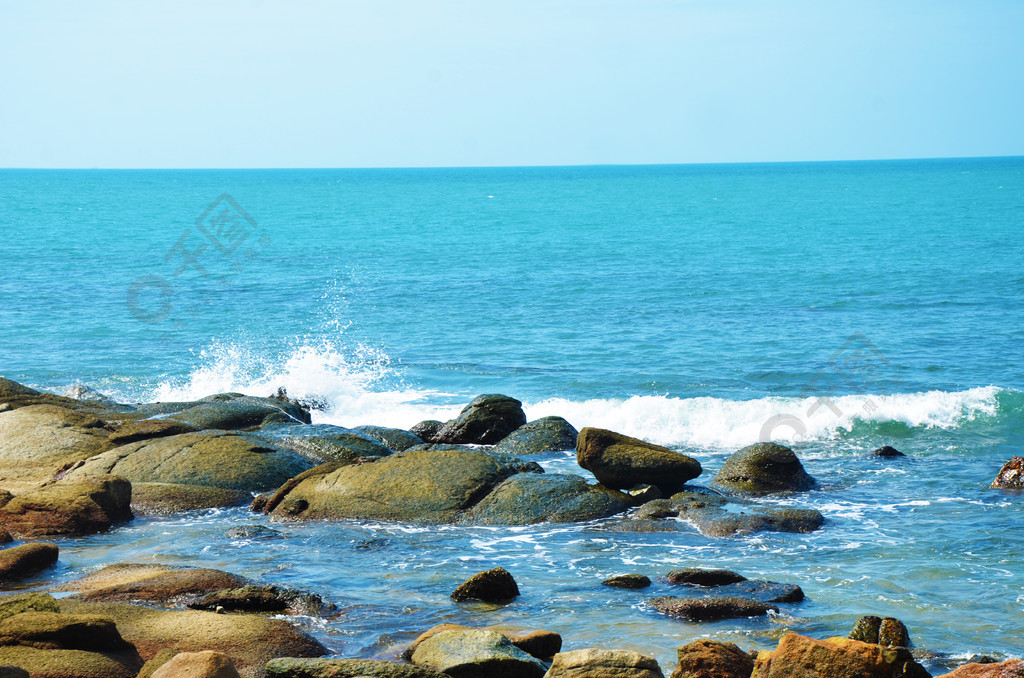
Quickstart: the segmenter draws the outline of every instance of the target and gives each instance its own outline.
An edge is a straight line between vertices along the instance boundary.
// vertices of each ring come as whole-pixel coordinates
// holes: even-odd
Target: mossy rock
[[[130,421],[118,426],[109,434],[109,440],[112,445],[118,446],[143,440],[200,431],[199,427],[192,424],[162,419],[145,419],[147,420]]]
[[[194,510],[247,505],[252,499],[252,493],[235,489],[175,483],[161,483],[137,482],[132,484],[132,510],[137,515],[165,515]]]
[[[452,678],[447,674],[421,667],[396,662],[346,658],[312,659],[281,658],[269,661],[265,666],[267,678],[351,678],[355,677],[368,678]]]
[[[527,455],[538,454],[575,449],[578,431],[562,417],[554,416],[549,416],[529,422],[518,428],[504,438],[494,447],[494,451],[516,455]]]
[[[757,443],[739,450],[729,457],[713,480],[714,485],[729,491],[757,495],[785,492],[798,492],[813,489],[817,483],[804,469],[800,461],[790,448],[772,443]]]
[[[633,651],[586,648],[556,654],[545,678],[664,678],[658,662],[653,658]]]
[[[523,525],[544,522],[561,523],[582,522],[610,516],[627,510],[631,505],[629,498],[621,492],[598,485],[590,485],[581,477],[577,475],[521,473],[506,480],[462,516],[461,522],[472,524],[497,525]]]
[[[56,599],[52,595],[45,593],[27,593],[23,594],[0,597],[0,620],[28,611],[43,612],[60,612]]]
[[[640,589],[645,588],[651,585],[651,579],[645,575],[637,574],[626,574],[624,575],[619,575],[606,579],[601,582],[602,585],[614,588],[631,589]]]
[[[415,665],[439,671],[453,677],[464,676],[502,676],[508,678],[543,678],[547,668],[541,661],[518,648],[504,634],[482,629],[449,629],[435,634],[421,641],[413,652],[411,660]]]
[[[40,482],[49,481],[60,471],[111,448],[104,422],[94,415],[55,405],[37,404],[0,412],[0,484],[16,491],[33,487]]]
[[[343,427],[325,424],[297,426],[275,424],[264,428],[254,435],[276,446],[293,451],[317,463],[334,462],[353,463],[360,460],[380,458],[391,454],[393,450],[371,437]]]
[[[748,598],[725,596],[708,596],[687,598],[663,596],[654,598],[648,601],[652,608],[669,616],[695,622],[717,621],[718,620],[764,616],[770,611],[779,612],[777,605],[764,603]]]
[[[97,602],[141,602],[149,604],[166,605],[186,604],[197,600],[202,596],[212,592],[241,587],[250,583],[245,578],[220,570],[205,568],[175,567],[163,565],[123,563],[111,565],[89,575],[56,587],[54,591],[67,592],[77,592],[69,599]]]
[[[125,478],[115,475],[92,476],[80,474],[14,497],[0,508],[0,524],[13,534],[22,538],[45,536],[73,536],[105,532],[118,523],[131,520],[133,515],[130,509],[132,486]]]
[[[271,585],[259,585],[251,584],[241,587],[211,592],[188,604],[188,608],[208,611],[247,612],[284,613],[307,615],[320,615],[334,609],[334,605],[326,601],[317,594]]]
[[[135,678],[143,663],[137,653],[132,650],[118,652],[104,653],[79,650],[44,650],[23,646],[0,647],[0,665],[12,665],[25,669],[32,678]]]
[[[577,463],[583,468],[591,471],[602,485],[615,489],[625,490],[638,485],[654,485],[665,495],[680,490],[686,482],[700,475],[702,471],[700,463],[689,457],[670,449],[608,430],[588,427],[581,430],[577,438],[576,447]]]
[[[484,394],[476,397],[464,408],[456,418],[447,422],[436,431],[428,442],[434,442],[460,444],[480,444],[485,445],[497,443],[520,427],[527,423],[520,401],[505,395],[495,394]]]
[[[749,655],[734,644],[705,639],[701,639],[677,648],[678,664],[670,678],[749,678],[755,662]]]
[[[0,582],[6,582],[23,579],[33,575],[57,563],[59,550],[57,545],[50,543],[36,542],[7,548],[0,550]]]
[[[450,597],[456,602],[462,602],[470,600],[479,600],[492,603],[508,603],[520,595],[518,586],[513,577],[508,571],[498,566],[488,571],[477,573],[461,584],[452,592]]]

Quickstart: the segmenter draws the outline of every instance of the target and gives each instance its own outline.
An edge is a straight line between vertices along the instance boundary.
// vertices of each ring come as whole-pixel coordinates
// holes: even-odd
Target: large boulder
[[[268,505],[268,511],[278,519],[359,519],[396,520],[423,523],[443,523],[455,521],[459,514],[474,505],[514,471],[483,452],[460,450],[424,451],[398,453],[370,463],[333,468],[324,464],[323,473],[311,473],[296,484],[290,482],[284,495],[279,491]]]
[[[575,475],[553,474],[521,473],[506,480],[461,517],[465,523],[492,525],[523,525],[544,522],[580,522],[602,518],[625,511],[631,506],[629,498],[621,492],[598,485],[590,485],[581,477]]]
[[[459,602],[470,600],[478,600],[494,603],[504,603],[512,600],[520,595],[519,589],[512,575],[505,568],[498,567],[474,575],[457,587],[450,596],[454,601]]]
[[[669,494],[678,490],[688,481],[699,476],[702,470],[699,462],[687,456],[663,447],[607,430],[587,427],[580,431],[576,443],[577,463],[583,468],[591,471],[602,485],[615,489],[628,489],[638,485],[654,485],[664,494]]]
[[[776,650],[759,653],[751,678],[928,678],[929,674],[913,658],[907,648],[888,648],[846,638],[833,638],[821,641],[789,632],[782,637]]]
[[[807,533],[817,530],[825,524],[824,516],[815,509],[776,508],[738,498],[729,498],[702,488],[677,493],[668,499],[654,500],[640,507],[635,514],[634,521],[656,521],[671,517],[677,517],[689,521],[705,536],[725,537],[737,534],[752,534],[763,531],[778,532]]]
[[[529,422],[521,426],[505,437],[495,446],[494,451],[518,455],[527,455],[575,449],[578,431],[562,417],[554,416],[549,416]]]
[[[290,478],[312,467],[313,463],[296,453],[273,446],[247,435],[216,431],[202,431],[140,441],[121,446],[87,460],[66,474],[69,479],[86,475],[117,474],[133,482],[165,483],[218,488],[247,492],[277,487]]]
[[[701,639],[677,648],[678,665],[671,675],[671,678],[749,678],[755,662],[749,655],[734,644],[705,639]]]
[[[990,486],[993,489],[1024,490],[1024,457],[1014,456],[1004,464],[993,481]]]
[[[185,652],[179,653],[155,670],[150,678],[240,678],[230,657],[223,653],[209,650],[198,652]]]
[[[800,461],[790,448],[772,443],[760,442],[746,447],[734,453],[729,457],[713,480],[713,484],[729,491],[758,495],[763,495],[772,493],[805,491],[816,487],[816,482],[804,469]]]
[[[42,536],[71,536],[105,532],[115,524],[129,520],[133,517],[130,507],[132,491],[131,484],[124,478],[116,475],[92,476],[83,474],[54,483],[14,497],[0,507],[0,525],[19,538],[32,538]]]
[[[237,393],[223,393],[210,396],[191,402],[145,404],[137,406],[138,412],[146,416],[155,416],[196,426],[200,429],[221,429],[226,430],[258,427],[268,420],[275,421],[310,424],[310,412],[294,401],[284,399],[249,396]]]
[[[396,662],[348,658],[310,659],[281,658],[269,661],[266,665],[266,678],[273,678],[451,678],[448,674],[422,667]]]
[[[412,662],[419,666],[442,672],[454,678],[490,678],[497,675],[506,678],[543,678],[547,667],[539,660],[513,645],[507,637],[497,632],[478,629],[450,629],[433,635],[421,641],[412,654]]]
[[[971,663],[960,666],[950,673],[937,677],[941,678],[1024,678],[1024,660],[1018,659],[1011,659],[1002,662],[985,664],[979,663]]]
[[[752,599],[732,596],[706,596],[685,598],[664,596],[653,598],[648,602],[652,608],[668,616],[694,622],[714,621],[718,620],[764,616],[770,611],[778,612],[779,608],[773,604],[762,603]]]
[[[427,442],[434,442],[460,444],[495,444],[520,427],[527,423],[521,402],[511,397],[495,394],[478,395],[467,405],[456,418],[445,423]]]
[[[36,404],[0,412],[0,485],[16,491],[33,487],[40,482],[51,480],[57,473],[110,447],[105,422],[94,415],[50,404]]]
[[[137,605],[118,603],[100,603],[63,599],[59,602],[63,614],[94,614],[112,619],[123,638],[134,646],[143,660],[151,660],[161,651],[183,652],[218,651],[229,656],[240,674],[245,677],[262,676],[264,665],[274,657],[315,657],[327,654],[327,650],[318,642],[286,621],[257,615],[233,614],[229,615],[197,611],[160,610]]]
[[[0,583],[4,583],[22,579],[33,575],[57,563],[59,551],[57,544],[37,542],[7,548],[0,550]]]
[[[98,571],[59,586],[52,590],[63,592],[75,592],[70,599],[94,602],[139,602],[154,605],[173,605],[193,603],[209,593],[246,586],[249,582],[240,576],[214,569],[168,566],[164,565],[123,563],[106,566]]]
[[[632,651],[593,649],[581,649],[556,654],[545,678],[664,678],[658,662],[653,658]]]
[[[404,451],[416,445],[426,442],[414,433],[408,430],[372,425],[354,427],[352,430],[362,435],[367,436],[381,443],[391,450],[396,451]]]

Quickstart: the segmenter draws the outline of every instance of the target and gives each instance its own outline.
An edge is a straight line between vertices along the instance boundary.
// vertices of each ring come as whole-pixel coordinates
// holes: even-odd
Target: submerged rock
[[[615,576],[601,581],[602,585],[615,588],[634,589],[640,589],[645,588],[651,585],[651,579],[645,575],[635,574],[628,574]]]
[[[749,678],[754,666],[753,658],[733,643],[726,643],[705,639],[701,639],[677,648],[678,665],[671,675],[671,678]]]
[[[470,600],[478,600],[494,603],[507,603],[520,595],[519,589],[512,575],[505,568],[499,567],[474,575],[456,588],[451,594],[451,598],[456,602],[462,602]]]
[[[801,602],[806,598],[800,586],[763,580],[748,580],[713,588],[710,595],[733,596],[748,598],[765,603],[790,603]]]
[[[520,427],[527,423],[521,402],[511,397],[495,394],[478,395],[467,405],[456,418],[447,422],[437,430],[428,442],[435,442],[459,444],[495,444]]]
[[[588,427],[579,432],[576,445],[577,462],[581,467],[591,471],[601,484],[614,489],[628,489],[640,484],[654,485],[663,493],[667,494],[678,490],[688,481],[701,474],[701,465],[696,460],[667,448],[607,430]]]
[[[319,615],[334,609],[334,605],[315,594],[272,585],[257,585],[252,584],[241,587],[207,593],[187,606],[192,609],[215,611],[219,608],[227,611],[280,613],[287,612],[291,614]]]
[[[669,572],[667,579],[670,584],[704,587],[717,587],[747,581],[746,577],[730,570],[718,569],[685,568]]]
[[[929,674],[915,661],[906,648],[891,649],[846,638],[833,638],[823,641],[813,639],[790,632],[781,639],[776,650],[759,654],[751,678],[928,678]]]
[[[779,608],[774,605],[759,602],[753,599],[730,596],[710,596],[686,598],[664,596],[651,599],[649,603],[654,609],[669,616],[696,622],[712,621],[716,620],[765,616],[769,610],[778,612]]]
[[[507,637],[497,632],[478,629],[448,629],[435,634],[421,641],[412,654],[412,662],[418,666],[436,670],[457,678],[487,678],[491,676],[501,676],[507,678],[543,678],[547,668],[541,661],[513,645]]]
[[[57,563],[59,552],[58,546],[52,543],[36,542],[7,548],[0,550],[0,583],[23,579],[33,575]]]
[[[730,491],[758,495],[783,492],[795,492],[809,490],[816,486],[815,480],[807,474],[799,460],[790,448],[771,443],[756,443],[738,451],[729,457],[713,480],[713,484]]]
[[[72,536],[106,532],[115,524],[132,519],[133,515],[130,508],[132,492],[131,484],[124,478],[116,475],[92,476],[82,474],[66,479],[14,497],[0,507],[0,524],[11,533],[21,538],[45,536]]]
[[[610,516],[624,511],[630,507],[630,501],[623,493],[597,485],[589,485],[582,477],[564,474],[519,473],[506,480],[462,516],[461,521],[466,523],[492,525],[500,524],[515,525],[535,524],[541,522],[582,522]]]
[[[893,447],[886,445],[872,451],[871,455],[875,457],[886,458],[892,458],[905,457],[906,455]]]
[[[990,486],[993,489],[1024,490],[1024,457],[1015,456],[1004,464],[993,481]]]
[[[581,649],[573,651],[558,653],[554,658],[551,666],[545,678],[664,678],[658,662],[653,658],[631,651],[595,649]]]
[[[676,517],[692,522],[705,536],[726,537],[738,534],[751,534],[763,531],[806,533],[817,530],[824,525],[825,519],[819,511],[812,509],[777,508],[737,498],[728,499],[709,490],[702,489],[678,493],[670,498],[650,502],[639,508],[633,517],[634,521],[648,521]]]
[[[515,455],[527,455],[575,449],[578,431],[562,417],[554,416],[549,416],[526,423],[515,430],[500,441],[494,448],[494,452],[508,453]]]

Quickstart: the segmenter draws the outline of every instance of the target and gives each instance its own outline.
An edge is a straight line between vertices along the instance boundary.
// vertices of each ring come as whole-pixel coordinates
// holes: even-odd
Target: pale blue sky
[[[1024,155],[1024,2],[1017,0],[826,1],[818,0],[697,0],[341,1],[301,0],[140,2],[136,1],[0,0],[0,167],[346,167],[728,162],[1004,155]]]

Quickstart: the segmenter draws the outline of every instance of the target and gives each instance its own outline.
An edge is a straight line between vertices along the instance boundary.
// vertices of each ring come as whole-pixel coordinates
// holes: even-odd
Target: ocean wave
[[[982,416],[995,416],[1002,398],[1006,407],[1017,411],[1021,393],[989,386],[957,391],[932,391],[915,393],[843,395],[830,398],[767,397],[745,400],[704,397],[685,398],[657,395],[587,399],[553,398],[523,402],[529,420],[551,415],[563,416],[578,428],[595,425],[668,446],[733,449],[762,439],[790,443],[832,439],[861,425],[953,429]],[[312,412],[314,422],[351,426],[370,424],[407,428],[424,419],[445,420],[455,416],[471,396],[413,387],[405,384],[385,352],[361,346],[345,350],[325,341],[317,345],[298,345],[276,359],[235,344],[213,344],[199,354],[199,366],[185,379],[162,383],[145,395],[154,400],[189,400],[224,391],[267,396],[283,386],[291,397],[322,402],[324,409]]]

